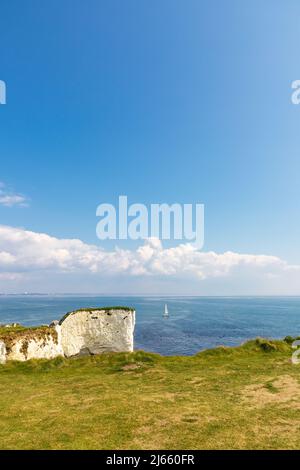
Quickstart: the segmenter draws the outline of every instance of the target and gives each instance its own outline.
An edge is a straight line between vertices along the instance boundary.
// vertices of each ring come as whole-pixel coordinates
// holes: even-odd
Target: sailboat
[[[164,318],[168,318],[169,316],[169,314],[167,304],[165,304],[165,307],[163,315]]]

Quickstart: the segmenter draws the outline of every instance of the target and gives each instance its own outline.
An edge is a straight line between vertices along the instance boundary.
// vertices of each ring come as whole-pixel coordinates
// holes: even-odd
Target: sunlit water
[[[160,353],[164,355],[190,355],[200,350],[214,347],[218,345],[237,345],[248,339],[257,337],[282,338],[287,335],[298,336],[300,332],[300,297],[166,297],[118,297],[74,296],[0,296],[0,323],[4,324],[16,322],[26,325],[48,324],[55,319],[59,319],[67,312],[78,308],[117,305],[133,306],[136,311],[135,349],[142,349]],[[167,303],[170,315],[168,319],[162,319],[165,303]]]

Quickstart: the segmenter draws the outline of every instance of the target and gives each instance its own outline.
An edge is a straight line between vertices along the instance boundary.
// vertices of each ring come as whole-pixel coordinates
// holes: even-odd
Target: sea
[[[0,295],[0,324],[6,324],[16,322],[26,326],[48,324],[53,320],[59,320],[65,313],[79,308],[109,306],[129,306],[136,309],[136,323],[134,343],[135,350],[142,350],[154,352],[164,355],[192,355],[202,350],[222,345],[232,346],[241,344],[247,340],[258,337],[271,338],[283,338],[288,335],[295,336],[300,336],[300,297],[174,297],[134,296],[126,297],[122,296],[52,295]],[[169,318],[162,318],[166,303],[168,307]]]

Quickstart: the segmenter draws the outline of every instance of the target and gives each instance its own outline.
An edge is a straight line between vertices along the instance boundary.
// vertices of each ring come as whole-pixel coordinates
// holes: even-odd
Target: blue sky
[[[2,0],[0,14],[0,45],[1,55],[0,78],[7,83],[7,104],[0,107],[0,178],[7,193],[24,195],[28,202],[27,207],[17,204],[10,206],[0,205],[0,225],[11,227],[21,227],[34,233],[45,233],[58,239],[79,239],[89,245],[94,244],[106,250],[114,249],[111,242],[103,243],[96,239],[96,206],[102,202],[116,203],[120,194],[128,194],[129,201],[147,204],[158,202],[205,203],[205,251],[275,256],[292,265],[300,265],[299,238],[300,107],[291,104],[291,82],[300,78],[300,65],[298,57],[300,4],[296,1],[210,1],[188,0],[141,1],[63,0],[40,1]],[[249,293],[238,281],[227,277],[202,281],[210,286],[202,290],[201,280],[193,281],[193,292],[223,293],[221,286],[229,284],[226,293]],[[72,281],[68,274],[60,273],[60,284],[44,279],[37,287],[42,290],[79,288],[87,274],[76,272]],[[138,280],[133,276],[122,285],[124,291],[157,291],[162,281],[159,276]],[[12,283],[3,276],[2,290],[30,289],[34,276]],[[93,290],[112,290],[120,279],[86,281]],[[251,277],[252,293],[276,293],[280,284],[260,290],[261,278]],[[176,280],[166,275],[164,291],[176,291]],[[300,293],[300,287],[295,280],[291,293]],[[135,246],[122,242],[121,248],[135,250]],[[7,246],[2,245],[2,252],[10,253]],[[287,293],[290,281],[285,280]],[[31,270],[23,265],[22,272]]]

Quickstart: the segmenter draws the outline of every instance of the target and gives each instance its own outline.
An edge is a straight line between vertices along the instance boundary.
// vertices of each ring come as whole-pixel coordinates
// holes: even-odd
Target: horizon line
[[[186,297],[209,298],[215,298],[250,297],[300,297],[300,294],[223,294],[208,295],[194,294],[173,294],[161,293],[157,294],[139,293],[134,294],[130,293],[84,293],[80,292],[78,293],[66,292],[62,293],[54,292],[17,292],[9,293],[1,292],[0,296],[28,296],[26,297],[34,296],[87,296],[110,297],[175,297]]]

